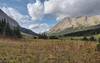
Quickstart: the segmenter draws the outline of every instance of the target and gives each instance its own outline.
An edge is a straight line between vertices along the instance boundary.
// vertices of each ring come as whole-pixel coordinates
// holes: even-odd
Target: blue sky
[[[0,0],[0,6],[6,6],[4,7],[8,6],[6,7],[11,7],[17,10],[22,14],[24,15],[28,15],[27,4],[30,3],[35,3],[37,1],[35,0],[8,0],[10,1],[6,0]],[[41,21],[43,21],[51,25],[51,24],[55,23],[54,19],[55,21],[54,17],[53,19],[49,18],[51,19],[47,18],[43,17],[45,18]],[[39,0],[43,3],[45,1],[43,0]],[[47,22],[46,19],[51,21],[52,22]]]
[[[62,21],[62,19],[69,17],[84,16],[99,15],[100,15],[100,0],[0,0],[0,9],[1,9],[9,16],[16,20],[21,26],[32,30],[38,33],[40,33],[46,31],[47,31],[57,23],[57,22]]]
[[[35,21],[31,19],[31,17],[28,12],[27,5],[29,3],[33,3],[33,4],[37,1],[35,0],[0,0],[0,7],[2,7],[9,8],[9,7],[15,10],[17,10],[20,14],[25,16],[25,15],[29,16],[28,20],[29,18],[31,22],[29,24],[29,20],[28,23],[27,21],[25,25],[25,23],[21,24],[20,24],[20,21],[18,21],[19,24],[22,25],[24,26],[22,27],[30,28],[28,26],[30,25],[31,26],[33,22],[33,26],[34,24],[34,23],[39,25],[43,24],[47,24],[48,26],[49,27],[50,27],[56,23],[56,18],[53,17],[53,18],[46,17],[46,16],[41,19],[42,20],[37,20],[35,23]],[[38,33],[41,32],[42,28],[41,30],[34,30],[34,27],[32,30]],[[41,3],[44,3],[44,0],[40,0]],[[3,9],[7,14],[8,14],[7,11],[6,11]],[[47,30],[42,30],[45,31]]]

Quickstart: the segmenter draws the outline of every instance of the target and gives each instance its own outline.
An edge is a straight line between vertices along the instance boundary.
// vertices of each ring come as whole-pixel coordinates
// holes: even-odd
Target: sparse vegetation
[[[46,33],[41,33],[43,34],[39,34],[38,38],[39,36],[39,39],[48,39],[48,37]]]
[[[88,39],[91,41],[96,41],[96,38],[93,36],[92,36]]]
[[[72,40],[57,40],[59,39],[52,40],[36,39],[20,39],[20,40],[9,38],[10,39],[6,38],[0,38],[0,63],[100,63],[100,52],[96,50],[97,47],[96,42],[87,41],[83,41],[77,40],[78,41]]]
[[[88,41],[88,39],[85,35],[82,40]]]
[[[97,45],[97,49],[95,50],[100,51],[100,43],[98,44]]]
[[[60,39],[56,36],[49,36],[49,39]]]

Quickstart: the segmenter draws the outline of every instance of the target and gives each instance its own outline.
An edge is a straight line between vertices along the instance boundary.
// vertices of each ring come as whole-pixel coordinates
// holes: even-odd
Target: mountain
[[[8,24],[9,22],[10,27],[12,30],[16,27],[17,27],[21,30],[19,31],[23,34],[22,35],[26,36],[25,35],[27,36],[28,35],[35,36],[39,35],[34,32],[28,29],[24,28],[23,28],[18,24],[16,20],[15,20],[10,17],[0,9],[0,21],[4,20],[5,19]]]
[[[15,20],[10,17],[0,9],[0,20],[5,19],[6,21],[7,22],[8,22],[11,28],[18,27],[19,27],[19,25]]]
[[[20,29],[22,33],[27,34],[33,36],[38,36],[38,34],[29,29],[23,28],[21,27]]]
[[[51,27],[50,32],[54,33],[62,31],[68,28],[78,28],[76,27],[80,28],[85,27],[94,26],[100,24],[100,16],[80,16],[78,17],[69,17],[65,18],[58,23],[52,28]]]

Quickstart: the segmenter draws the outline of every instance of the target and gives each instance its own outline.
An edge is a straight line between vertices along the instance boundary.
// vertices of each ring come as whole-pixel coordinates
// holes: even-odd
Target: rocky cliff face
[[[11,28],[19,26],[19,25],[15,20],[11,18],[5,13],[0,9],[0,20],[5,19],[7,23],[8,22],[9,23]]]
[[[82,16],[78,17],[72,17],[74,18],[69,17],[65,18],[57,24],[52,28],[51,27],[50,32],[58,32],[64,30],[64,29],[74,27],[72,28],[79,27],[86,27],[94,25],[96,25],[100,24],[100,16]]]

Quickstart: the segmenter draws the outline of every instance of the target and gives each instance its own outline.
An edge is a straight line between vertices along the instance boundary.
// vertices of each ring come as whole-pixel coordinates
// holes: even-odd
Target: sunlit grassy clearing
[[[100,54],[97,50],[96,52],[96,42],[82,41],[78,40],[74,41],[76,40],[49,40],[35,39],[37,40],[31,39],[7,39],[1,38],[0,41],[0,62],[3,63],[99,63],[100,61]]]

